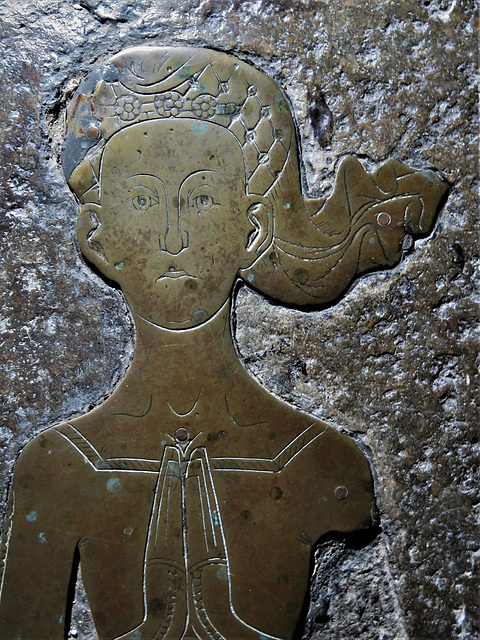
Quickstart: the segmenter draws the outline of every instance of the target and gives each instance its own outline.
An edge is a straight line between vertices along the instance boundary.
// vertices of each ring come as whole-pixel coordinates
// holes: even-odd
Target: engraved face
[[[100,241],[109,264],[115,266],[114,277],[121,287],[132,309],[146,320],[169,329],[191,328],[204,322],[220,309],[229,296],[239,269],[250,265],[256,257],[247,247],[253,228],[247,217],[247,211],[256,198],[245,195],[245,165],[242,150],[235,137],[221,126],[192,119],[140,123],[127,128],[114,135],[105,148],[101,166],[100,226],[94,237]]]

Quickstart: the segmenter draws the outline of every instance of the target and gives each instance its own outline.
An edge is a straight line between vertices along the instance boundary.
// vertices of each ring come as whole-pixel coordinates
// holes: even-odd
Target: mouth
[[[170,267],[168,270],[155,280],[155,282],[159,282],[163,279],[175,279],[188,278],[192,279],[197,280],[197,278],[191,275],[182,269],[175,269],[174,267]]]

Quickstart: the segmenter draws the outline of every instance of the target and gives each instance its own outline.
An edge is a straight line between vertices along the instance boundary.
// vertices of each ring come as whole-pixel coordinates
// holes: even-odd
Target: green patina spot
[[[288,112],[288,105],[284,97],[280,95],[276,96],[276,97],[274,102],[276,107],[280,112],[284,110]]]
[[[175,460],[168,460],[167,466],[168,476],[170,480],[175,479],[181,479],[182,477],[183,468],[182,463]]]
[[[121,483],[120,479],[115,477],[108,480],[107,485],[107,490],[113,494],[118,494],[121,490]]]
[[[220,580],[224,580],[224,581],[228,580],[228,574],[227,567],[225,566],[221,566],[217,572],[217,576]]]
[[[308,282],[309,278],[309,273],[306,269],[302,268],[299,268],[294,271],[293,275],[293,279],[297,282],[301,284],[305,284]]]
[[[205,122],[196,121],[192,123],[191,128],[192,132],[195,134],[199,135],[203,135],[204,134],[206,130],[206,126],[207,126]]]
[[[197,309],[192,313],[191,317],[191,321],[197,323],[195,322],[200,322],[206,319],[208,314],[207,313],[204,309]]]
[[[190,77],[192,72],[191,67],[190,65],[184,65],[176,74],[178,78],[182,79],[186,79]]]
[[[234,104],[230,103],[224,104],[225,103],[221,103],[216,105],[215,111],[217,115],[233,115],[236,111],[236,107]]]
[[[109,466],[107,462],[103,459],[98,459],[94,461],[94,465],[97,469],[101,470],[105,470],[109,469]]]
[[[219,366],[216,369],[216,373],[219,378],[223,379],[227,379],[229,378],[231,374],[228,365],[224,364]]]

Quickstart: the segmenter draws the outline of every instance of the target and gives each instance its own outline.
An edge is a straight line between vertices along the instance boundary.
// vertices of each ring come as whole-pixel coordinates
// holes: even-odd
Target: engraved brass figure
[[[206,49],[139,47],[118,54],[81,84],[68,112],[64,160],[66,178],[81,204],[77,237],[84,257],[124,291],[138,331],[135,355],[129,371],[112,396],[88,414],[42,432],[25,447],[16,465],[3,541],[0,616],[0,638],[64,638],[68,590],[74,555],[79,550],[83,578],[99,637],[118,640],[292,638],[307,588],[312,545],[327,531],[350,531],[371,526],[375,503],[368,461],[349,437],[274,398],[245,372],[236,354],[230,327],[231,295],[238,278],[284,304],[318,306],[334,301],[361,272],[393,265],[400,259],[405,234],[428,234],[446,187],[432,171],[417,172],[392,159],[371,176],[350,156],[341,163],[333,195],[325,201],[302,197],[294,124],[285,96],[262,72],[233,57]]]

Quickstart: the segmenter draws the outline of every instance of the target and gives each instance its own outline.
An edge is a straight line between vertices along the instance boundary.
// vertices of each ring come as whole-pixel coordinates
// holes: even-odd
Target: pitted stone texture
[[[468,639],[477,636],[473,475],[478,422],[475,331],[478,321],[478,240],[473,231],[478,216],[475,197],[476,163],[474,3],[468,0],[250,2],[182,0],[86,0],[81,2],[5,0],[0,1],[2,72],[0,152],[0,201],[3,236],[1,263],[1,319],[4,360],[1,383],[4,417],[0,429],[1,473],[5,486],[19,450],[34,433],[60,420],[82,413],[110,393],[128,365],[132,349],[132,332],[121,297],[88,272],[73,243],[76,206],[57,165],[65,99],[94,64],[125,47],[142,43],[207,45],[248,57],[283,86],[299,120],[307,180],[312,194],[327,194],[340,159],[348,153],[361,157],[368,170],[392,155],[411,166],[439,169],[453,186],[432,238],[420,242],[395,271],[364,277],[339,306],[309,314],[274,306],[243,289],[238,298],[237,337],[246,365],[273,393],[353,434],[371,450],[383,534],[358,550],[329,540],[319,550],[304,638],[355,638]],[[70,636],[88,640],[94,638],[86,601],[79,597]]]
[[[306,636],[323,640],[329,640],[337,636],[339,629],[336,611],[342,610],[341,638],[383,638],[384,640],[405,637],[405,629],[402,623],[395,592],[392,588],[392,577],[389,564],[388,551],[384,540],[377,536],[375,540],[336,539],[326,540],[320,544],[316,554],[315,579],[310,606],[306,621]]]

